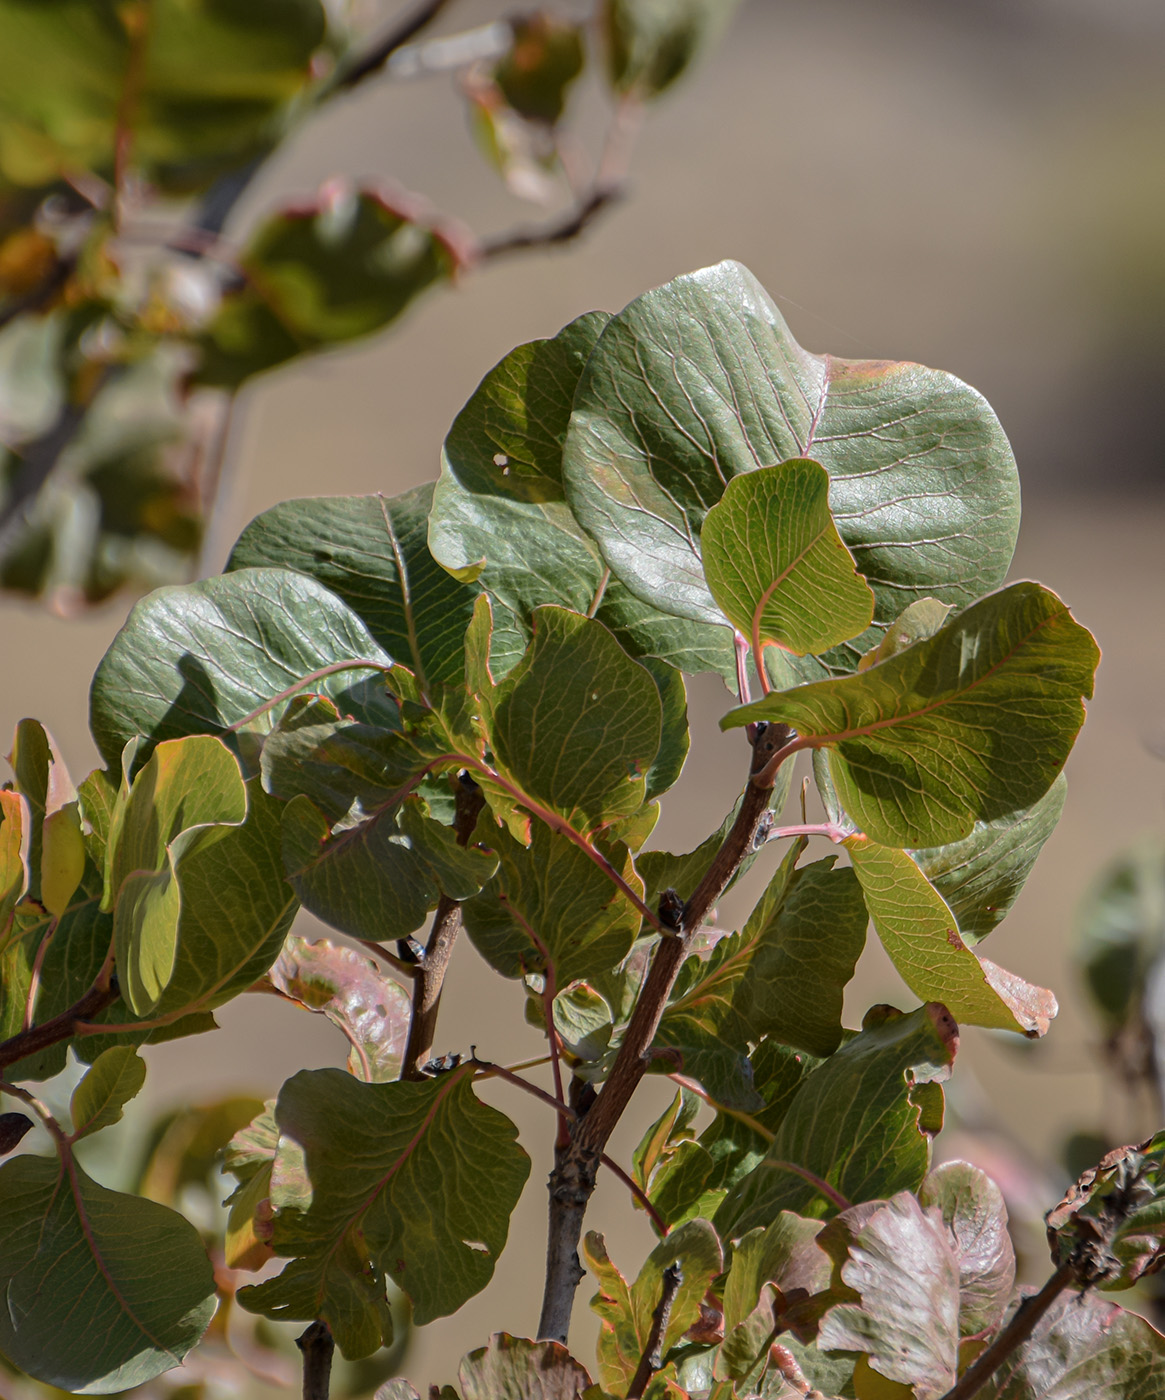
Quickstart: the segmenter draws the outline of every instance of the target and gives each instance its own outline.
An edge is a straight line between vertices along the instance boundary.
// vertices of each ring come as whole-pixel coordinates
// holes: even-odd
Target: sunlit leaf
[[[554,1341],[534,1341],[513,1337],[506,1333],[494,1333],[487,1346],[472,1351],[462,1359],[457,1373],[463,1400],[574,1400],[591,1385],[591,1379],[584,1367],[573,1358],[564,1346]]]
[[[937,1207],[951,1235],[959,1274],[959,1335],[966,1338],[989,1330],[999,1325],[1015,1282],[1015,1253],[1007,1227],[1008,1215],[1000,1188],[980,1169],[965,1162],[953,1161],[940,1164],[926,1177],[917,1195],[923,1207]]]
[[[1033,583],[1021,581],[966,608],[935,635],[856,675],[800,686],[731,711],[720,723],[726,729],[758,720],[783,721],[798,731],[798,746],[827,749],[829,773],[843,809],[871,839],[895,846],[939,845],[969,837],[976,821],[992,821],[1033,805],[1047,792],[1068,756],[1084,718],[1083,699],[1090,697],[1099,653],[1092,638],[1054,594]]]

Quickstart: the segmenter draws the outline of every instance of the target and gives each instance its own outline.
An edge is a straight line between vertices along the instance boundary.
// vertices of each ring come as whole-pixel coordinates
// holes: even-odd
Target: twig
[[[327,86],[327,93],[349,90],[380,70],[394,52],[408,43],[434,20],[447,6],[450,0],[426,0],[400,20],[363,54],[349,65],[342,67]]]
[[[622,185],[597,186],[572,210],[560,220],[543,225],[518,229],[480,240],[477,250],[479,258],[484,261],[531,248],[556,246],[572,241],[581,235],[604,209],[620,200],[623,194]]]
[[[311,672],[260,705],[239,720],[224,728],[220,733],[225,734],[237,732],[282,702],[293,697],[296,693],[312,683],[331,675],[358,669],[368,669],[386,673],[392,667],[381,662],[366,660],[349,660],[334,663]]]
[[[646,1193],[630,1175],[626,1172],[607,1154],[603,1153],[600,1159],[602,1164],[625,1185],[637,1201],[652,1220],[661,1236],[665,1236],[670,1232],[670,1228]]]
[[[303,1400],[328,1400],[334,1347],[334,1341],[327,1323],[317,1319],[295,1341],[303,1356]]]
[[[704,921],[746,856],[752,851],[768,810],[776,774],[771,759],[786,746],[790,731],[782,724],[768,724],[755,730],[749,780],[733,826],[692,896],[685,902],[679,935],[660,939],[608,1080],[575,1128],[569,1146],[557,1154],[549,1184],[550,1208],[546,1281],[538,1337],[566,1342],[575,1292],[583,1274],[576,1255],[586,1209],[593,1190],[597,1169],[607,1142],[647,1068],[651,1044],[680,966],[691,950]]]
[[[663,1361],[662,1350],[674,1301],[683,1282],[682,1266],[677,1261],[665,1268],[662,1277],[662,1287],[660,1299],[653,1313],[651,1329],[638,1366],[627,1393],[627,1400],[641,1400],[651,1378],[662,1366]]]
[[[420,1066],[430,1058],[434,1041],[443,983],[461,925],[461,904],[443,893],[440,898],[422,960],[415,969],[409,1030],[401,1073],[402,1079],[419,1080],[425,1078]],[[458,779],[454,828],[458,845],[467,847],[484,804],[481,788],[465,773]]]
[[[971,1400],[1005,1360],[1030,1336],[1036,1325],[1056,1300],[1074,1282],[1074,1266],[1069,1262],[1061,1266],[1036,1294],[1024,1299],[1007,1325],[950,1390],[943,1396],[941,1400]]]
[[[92,986],[78,1001],[57,1016],[21,1032],[0,1044],[0,1071],[53,1045],[70,1038],[77,1033],[78,1024],[97,1014],[116,1001],[120,993],[112,977],[112,958],[107,958],[105,966]]]

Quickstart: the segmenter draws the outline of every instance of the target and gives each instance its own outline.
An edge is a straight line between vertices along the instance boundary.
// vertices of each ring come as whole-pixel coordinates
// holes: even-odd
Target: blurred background
[[[1110,858],[1165,824],[1165,90],[1165,6],[1149,0],[750,0],[714,54],[652,110],[636,149],[627,197],[573,245],[499,262],[429,295],[386,335],[258,377],[244,389],[230,426],[223,499],[208,542],[207,571],[219,570],[236,535],[256,513],[291,495],[402,490],[435,476],[444,432],[481,377],[508,350],[596,307],[615,311],[648,287],[729,256],[745,263],[774,296],[802,345],[846,357],[912,359],[952,371],[985,393],[1012,438],[1024,486],[1024,520],[1012,577],[1036,577],[1061,594],[1104,651],[1095,701],[1070,766],[1067,811],[990,953],[1018,973],[1056,990],[1062,1015],[1039,1045],[967,1031],[950,1097],[955,1124],[937,1143],[940,1155],[970,1155],[1009,1184],[1015,1209],[1047,1208],[1067,1183],[1058,1156],[1065,1135],[1085,1128],[1126,1141],[1154,1125],[1127,1119],[1101,1083],[1099,1033],[1084,1011],[1069,953],[1079,902]],[[390,177],[485,232],[528,217],[478,155],[449,74],[411,81],[376,80],[332,103],[266,165],[233,216],[241,231],[276,199],[309,194],[339,169],[358,177]],[[218,1035],[149,1049],[148,1101],[157,1108],[229,1090],[269,1097],[294,1069],[344,1063],[347,1045],[331,1027],[271,998],[242,997],[223,1009]],[[76,779],[98,761],[86,727],[86,684],[129,605],[124,596],[70,620],[10,600],[0,607],[0,735],[24,715],[38,716],[55,735]],[[504,1107],[518,1121],[535,1166],[493,1285],[457,1316],[415,1335],[404,1369],[418,1383],[453,1380],[459,1354],[497,1328],[533,1328],[537,1314],[552,1120],[542,1107],[507,1096]],[[707,676],[692,686],[693,756],[651,843],[684,850],[701,839],[735,797],[741,741],[715,729],[728,694]],[[446,988],[438,1050],[478,1050],[502,1063],[538,1053],[539,1037],[521,1022],[522,989],[495,976],[463,945]],[[616,1261],[635,1268],[652,1236],[618,1189],[604,1183],[587,1223],[606,1230]],[[869,948],[847,997],[848,1025],[876,1000],[905,1005],[903,988],[878,949]],[[611,1151],[625,1161],[663,1088],[647,1084],[636,1131],[624,1129]],[[496,14],[496,6],[464,0],[440,24],[454,31]],[[765,873],[755,871],[721,912],[722,924],[744,916]],[[602,120],[598,90],[578,94],[583,134]],[[590,1316],[577,1308],[578,1355],[589,1356]],[[304,914],[298,930],[313,937],[320,929]]]

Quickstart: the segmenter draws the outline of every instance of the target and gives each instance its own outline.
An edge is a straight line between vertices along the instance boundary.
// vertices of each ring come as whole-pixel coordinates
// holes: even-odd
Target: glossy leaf
[[[941,1001],[960,1022],[1022,1032],[1032,1037],[1045,1034],[1058,1009],[1053,993],[1026,982],[978,956],[963,942],[953,913],[908,853],[852,836],[845,843],[878,936],[904,981],[921,1000]]]
[[[684,73],[699,52],[719,38],[735,9],[737,0],[605,0],[603,18],[608,47],[608,76],[615,91],[650,99],[663,92]]]
[[[47,184],[62,175],[88,170],[112,177],[118,127],[129,119],[134,163],[162,182],[183,189],[198,188],[268,149],[277,138],[279,113],[309,82],[311,56],[324,37],[325,9],[315,0],[259,0],[243,13],[209,1],[153,0],[149,6],[118,6],[114,0],[60,0],[48,6],[4,0],[0,16],[6,39],[0,62],[0,173],[18,184]],[[123,111],[125,88],[134,83],[134,103]]]
[[[7,1304],[0,1312],[0,1353],[35,1379],[64,1390],[111,1394],[142,1383],[178,1365],[206,1328],[216,1308],[213,1272],[197,1231],[180,1215],[153,1202],[109,1190],[90,1179],[70,1155],[64,1162],[25,1155],[0,1165],[0,1286]]]
[[[147,738],[138,760],[158,741],[193,734],[217,734],[314,672],[337,663],[366,662],[366,666],[319,679],[311,688],[328,695],[342,695],[356,676],[390,665],[389,659],[357,616],[336,596],[310,578],[284,569],[248,569],[188,585],[160,589],[135,605],[97,669],[90,694],[90,721],[95,741],[109,766],[117,769],[125,743],[139,735]]]
[[[535,1341],[513,1337],[506,1333],[494,1333],[487,1346],[471,1351],[461,1362],[457,1372],[462,1400],[574,1400],[591,1385],[591,1379],[584,1367],[573,1358],[564,1346],[554,1341]]]
[[[938,1208],[951,1237],[959,1275],[959,1336],[966,1338],[998,1327],[1014,1287],[1016,1264],[1014,1250],[1008,1230],[1007,1208],[999,1188],[982,1170],[966,1162],[950,1161],[937,1166],[927,1177],[917,1193],[921,1206]]]
[[[247,378],[303,354],[372,333],[395,321],[416,297],[436,283],[451,277],[464,256],[448,234],[427,224],[418,201],[390,197],[380,190],[355,188],[345,179],[333,179],[321,189],[318,199],[285,209],[261,225],[239,258],[244,276],[237,289],[228,294],[202,338],[202,361],[196,375],[203,384],[234,388]]]
[[[288,880],[305,907],[329,925],[349,935],[377,940],[404,937],[420,926],[443,892],[458,900],[475,895],[496,868],[495,857],[481,849],[460,847],[452,829],[431,818],[423,801],[415,796],[376,812],[366,820],[334,833],[330,821],[304,796],[289,801],[283,812],[283,856]]]
[[[706,582],[717,604],[740,633],[752,642],[754,662],[760,667],[764,646],[773,644],[799,655],[822,652],[866,631],[873,617],[874,597],[855,570],[854,561],[837,532],[828,504],[829,474],[816,461],[792,460],[730,479],[720,500],[709,510],[700,533]]]
[[[633,655],[655,657],[684,671],[716,670],[730,678],[734,672],[732,641],[727,627],[680,620],[647,604],[607,576],[597,546],[576,520],[564,494],[562,456],[576,385],[608,316],[596,312],[580,317],[551,339],[530,342],[513,350],[485,378],[456,419],[444,446],[441,476],[434,493],[428,541],[436,559],[460,578],[476,579],[528,633],[532,611],[548,602],[586,613],[598,600],[598,617]]]
[[[1099,654],[1091,635],[1076,623],[1057,597],[1037,584],[1021,581],[963,610],[934,636],[857,675],[805,685],[735,709],[720,722],[725,730],[757,720],[783,721],[797,730],[799,747],[826,748],[830,775],[843,809],[871,839],[895,846],[939,845],[969,837],[976,821],[992,821],[1034,804],[1047,792],[1068,756],[1084,718],[1083,699],[1090,697]]]
[[[226,570],[277,566],[309,575],[344,601],[363,622],[384,651],[411,668],[422,687],[460,683],[464,676],[464,637],[479,589],[457,581],[432,558],[427,545],[428,518],[434,487],[426,485],[389,499],[381,495],[320,497],[284,501],[252,520],[235,545]]]
[[[651,1331],[652,1316],[661,1296],[664,1270],[677,1261],[682,1266],[683,1280],[675,1297],[661,1349],[665,1357],[699,1316],[700,1304],[708,1287],[724,1266],[720,1242],[708,1221],[695,1219],[675,1229],[651,1251],[634,1284],[630,1286],[608,1256],[603,1236],[589,1231],[582,1244],[585,1261],[598,1280],[599,1290],[590,1305],[602,1320],[598,1348],[600,1382],[606,1389],[624,1393],[635,1373]]]
[[[1066,1294],[1054,1304],[1033,1335],[1011,1355],[980,1393],[987,1400],[1109,1400],[1161,1400],[1165,1395],[1165,1337],[1144,1319],[1092,1293]]]
[[[536,613],[533,641],[522,660],[496,688],[489,736],[500,772],[585,834],[636,812],[645,803],[646,775],[660,750],[661,704],[656,684],[643,667],[629,659],[602,624],[555,607],[545,607]]]
[[[1066,798],[1067,780],[1062,772],[1042,798],[1029,808],[990,821],[976,822],[970,835],[954,844],[911,851],[912,857],[955,915],[961,936],[969,945],[979,942],[1003,920],[1017,898],[1043,846],[1060,819]]]
[[[348,1071],[366,1082],[386,1082],[398,1078],[408,1032],[411,1002],[403,987],[383,974],[374,961],[353,949],[323,939],[312,942],[291,935],[270,971],[273,986],[314,1012],[321,1013],[337,1026],[352,1045],[348,1058]]]
[[[931,1135],[938,1129],[930,1089],[948,1076],[957,1046],[957,1027],[942,1006],[926,1006],[908,1015],[893,1012],[849,1041],[802,1082],[781,1123],[765,1160],[733,1188],[714,1220],[721,1234],[735,1236],[772,1220],[781,1209],[819,1218],[835,1209],[811,1184],[781,1164],[804,1168],[824,1179],[851,1204],[884,1198],[900,1190],[917,1190],[929,1167]]]
[[[498,854],[498,871],[479,894],[465,902],[463,913],[466,929],[476,948],[495,970],[510,978],[551,969],[558,987],[610,970],[628,954],[641,924],[640,914],[609,877],[572,842],[538,822],[533,824],[529,848],[523,846],[501,828],[477,836]],[[606,855],[634,890],[641,887],[625,847],[608,848]]]
[[[675,280],[639,298],[608,323],[580,381],[563,458],[567,496],[582,527],[594,536],[614,574],[647,603],[692,620],[714,621],[719,615],[702,573],[699,539],[705,517],[733,477],[794,458],[813,457],[830,473],[830,506],[842,539],[875,593],[877,627],[827,659],[847,671],[913,598],[934,595],[944,602],[967,603],[1003,582],[1019,524],[1015,464],[998,420],[980,396],[952,376],[915,365],[811,355],[796,344],[770,297],[740,264],[726,263]]]
[[[924,1211],[914,1196],[902,1191],[873,1213],[855,1233],[839,1273],[843,1283],[858,1295],[857,1301],[837,1303],[823,1316],[817,1342],[824,1349],[864,1352],[873,1371],[899,1384],[912,1386],[917,1400],[939,1400],[955,1382],[958,1357],[959,1323],[959,1270],[946,1228],[935,1216]]]
[[[139,1016],[156,1008],[175,970],[182,903],[182,867],[185,856],[222,838],[227,827],[242,825],[246,815],[246,789],[235,758],[218,739],[198,735],[159,744],[135,780],[111,830],[107,858],[105,906],[113,908],[118,973],[125,1000]]]
[[[146,1065],[135,1050],[129,1047],[113,1047],[96,1058],[73,1092],[70,1108],[74,1126],[74,1141],[89,1136],[121,1120],[124,1106],[139,1093],[145,1081]]]

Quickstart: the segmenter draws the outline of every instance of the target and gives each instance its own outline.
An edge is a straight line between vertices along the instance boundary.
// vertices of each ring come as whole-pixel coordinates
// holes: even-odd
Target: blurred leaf
[[[225,1149],[234,1134],[246,1129],[263,1107],[262,1102],[250,1097],[232,1097],[217,1101],[178,1108],[155,1122],[136,1185],[140,1194],[165,1205],[176,1205],[185,1188],[193,1185],[218,1195],[219,1172]]]
[[[1060,819],[1066,797],[1067,779],[1061,771],[1046,794],[1031,807],[988,821],[977,821],[968,837],[949,845],[911,851],[911,855],[928,880],[936,888],[956,918],[963,941],[973,945],[990,933],[1006,916],[1020,892],[1042,848]]]
[[[311,942],[293,935],[288,938],[270,973],[271,982],[283,993],[332,1021],[352,1044],[347,1063],[350,1074],[369,1082],[385,1082],[398,1078],[408,1032],[411,1002],[403,987],[385,975],[369,957],[325,939]]]
[[[578,524],[564,494],[562,457],[576,385],[608,316],[595,311],[570,323],[556,337],[519,346],[489,372],[458,416],[446,440],[430,523],[430,544],[435,558],[459,577],[476,579],[527,631],[533,609],[550,602],[584,613],[599,599],[597,617],[613,631],[632,655],[655,657],[686,672],[713,670],[731,678],[735,665],[729,629],[673,618],[635,597],[613,579],[604,584],[605,568],[594,542]]]
[[[516,1130],[505,1116],[475,1099],[469,1072],[460,1069],[425,1083],[363,1084],[341,1070],[302,1071],[283,1084],[276,1111],[279,1130],[303,1146],[311,1185],[310,1205],[284,1206],[274,1189],[276,1253],[292,1259],[281,1275],[239,1292],[239,1303],[251,1310],[282,1320],[327,1320],[346,1358],[366,1356],[391,1339],[391,1321],[384,1289],[388,1274],[412,1298],[417,1325],[453,1312],[488,1283],[507,1235],[509,1218],[529,1172],[529,1160],[515,1142]]]
[[[822,652],[867,630],[872,619],[874,600],[869,587],[855,571],[854,561],[837,532],[828,504],[829,475],[817,462],[792,460],[730,479],[720,500],[707,512],[701,534],[705,576],[714,599],[738,631],[752,642],[754,664],[762,666],[764,646],[775,644],[798,655]]]
[[[1019,525],[1015,463],[998,421],[981,397],[950,375],[906,363],[851,362],[809,354],[796,344],[771,299],[743,266],[727,263],[680,278],[637,299],[607,323],[579,383],[562,462],[566,496],[581,526],[597,540],[607,565],[633,592],[657,608],[694,621],[715,622],[721,617],[704,579],[699,542],[704,519],[733,477],[794,458],[813,456],[830,472],[830,506],[840,534],[875,593],[875,626],[825,659],[848,671],[913,598],[935,595],[944,602],[967,603],[1003,582]],[[961,526],[968,517],[978,523],[973,533]]]
[[[959,1336],[965,1339],[995,1329],[1001,1321],[1014,1286],[1016,1266],[1014,1250],[1008,1230],[1008,1216],[1001,1190],[982,1170],[966,1162],[952,1161],[941,1164],[928,1174],[917,1194],[922,1207],[937,1207],[949,1231],[959,1274]]]
[[[878,936],[900,975],[920,1000],[941,1001],[960,1022],[1022,1032],[1032,1037],[1044,1034],[1058,1009],[1054,996],[1045,989],[1027,983],[975,954],[962,940],[952,912],[906,851],[898,850],[855,836],[844,841]]]
[[[460,901],[477,893],[496,868],[494,856],[480,849],[460,847],[453,829],[431,818],[423,801],[414,796],[375,811],[369,818],[334,832],[329,821],[309,799],[300,795],[287,804],[283,813],[283,857],[288,880],[305,907],[334,928],[353,936],[377,940],[403,937],[419,927],[444,893]]]
[[[538,821],[532,825],[529,848],[514,840],[504,829],[483,832],[479,825],[478,837],[498,855],[497,874],[462,908],[466,930],[478,951],[495,970],[508,978],[550,970],[557,988],[611,969],[627,955],[640,927],[641,915],[607,875],[573,843]],[[625,846],[606,849],[606,856],[634,889],[641,888]]]
[[[236,1177],[239,1184],[225,1202],[229,1209],[224,1241],[225,1261],[230,1268],[256,1270],[274,1256],[270,1245],[271,1225],[270,1195],[273,1166],[279,1140],[279,1130],[274,1118],[275,1100],[268,1100],[250,1122],[236,1131],[223,1151],[223,1170]],[[265,1208],[265,1219],[262,1227],[258,1227],[257,1215],[261,1208]]]
[[[0,16],[6,39],[0,58],[0,173],[19,184],[41,184],[82,169],[112,175],[118,127],[127,118],[131,126],[133,159],[154,179],[179,188],[197,188],[269,148],[279,138],[282,112],[308,81],[312,54],[323,39],[325,16],[320,0],[252,0],[243,11],[211,0],[136,0],[120,5],[114,0],[3,0]]]
[[[884,1198],[900,1190],[916,1190],[929,1168],[931,1134],[938,1128],[924,1115],[925,1090],[948,1077],[958,1044],[957,1027],[944,1008],[932,1004],[907,1015],[886,1010],[886,1018],[857,1034],[801,1082],[764,1161],[732,1189],[714,1219],[722,1235],[737,1236],[754,1227],[769,1223],[781,1209],[818,1218],[836,1209],[816,1188],[781,1164],[804,1168],[823,1179],[852,1204]]]
[[[609,80],[616,92],[651,99],[664,91],[685,72],[700,51],[718,40],[734,12],[738,0],[604,0],[603,21],[607,39]]]
[[[370,672],[391,662],[356,615],[337,597],[312,579],[285,569],[247,569],[188,585],[161,589],[136,604],[96,670],[90,694],[90,721],[95,740],[108,765],[117,768],[125,742],[141,734],[149,741],[139,751],[140,762],[157,741],[200,733],[217,734],[316,670],[341,662],[366,662]],[[319,680],[312,689],[337,696],[353,683],[351,670]]]
[[[802,747],[827,748],[829,773],[844,810],[872,840],[893,846],[941,845],[970,836],[976,821],[991,821],[1032,805],[1046,793],[1065,762],[1085,717],[1082,699],[1090,698],[1099,654],[1094,641],[1055,595],[1034,583],[1020,581],[964,609],[936,635],[859,674],[797,687],[730,711],[720,722],[725,730],[759,720],[786,722],[797,731]]]
[[[567,92],[584,67],[585,59],[581,29],[547,10],[512,19],[513,43],[494,69],[494,80],[510,107],[527,120],[553,125],[559,121],[564,111]]]
[[[464,1400],[574,1400],[591,1385],[590,1376],[562,1345],[553,1341],[534,1341],[513,1337],[506,1333],[493,1333],[488,1345],[470,1352],[460,1362],[458,1378]]]
[[[73,1092],[70,1108],[74,1126],[74,1141],[87,1137],[121,1120],[125,1104],[137,1096],[144,1084],[146,1075],[145,1063],[132,1047],[113,1047],[96,1058]]]
[[[68,386],[59,360],[67,329],[67,316],[62,310],[43,315],[25,314],[16,317],[0,330],[0,444],[9,447],[35,439],[49,431],[57,420],[65,401]]]
[[[156,1008],[175,971],[183,895],[183,868],[186,857],[224,838],[225,828],[242,826],[247,810],[247,791],[236,760],[221,741],[206,735],[161,742],[135,779],[110,834],[107,856],[105,906],[113,910],[117,968],[123,996],[134,1012],[142,1017]]]
[[[410,666],[423,690],[430,684],[458,684],[464,679],[464,638],[479,589],[456,582],[430,555],[427,543],[428,517],[434,486],[426,485],[389,499],[380,495],[323,497],[284,501],[254,519],[234,546],[226,571],[255,567],[281,567],[307,574],[341,598],[364,623],[385,652]]]
[[[112,1393],[140,1384],[178,1365],[203,1334],[216,1308],[214,1276],[197,1231],[176,1212],[141,1198],[110,1191],[90,1179],[70,1155],[61,1161],[23,1155],[0,1165],[0,1284],[7,1304],[0,1312],[0,1353],[35,1379],[71,1392]]]
[[[1086,1291],[1081,1295],[1067,1293],[1054,1303],[1036,1330],[1003,1364],[980,1393],[984,1400],[1129,1400],[1161,1400],[1165,1395],[1165,1337],[1142,1318]]]
[[[899,1384],[912,1386],[917,1400],[939,1400],[956,1381],[959,1333],[959,1270],[945,1225],[923,1210],[914,1196],[904,1191],[887,1200],[854,1234],[840,1271],[841,1280],[859,1296],[856,1302],[839,1302],[826,1313],[819,1328],[818,1345],[825,1349],[865,1352],[875,1372]]]
[[[242,284],[225,296],[214,319],[203,333],[199,383],[234,388],[252,375],[274,368],[297,356],[371,334],[396,320],[422,291],[452,276],[463,257],[448,235],[425,225],[417,202],[351,186],[345,179],[326,183],[315,201],[286,209],[263,223],[241,255]]]
[[[715,1231],[707,1221],[695,1219],[675,1229],[653,1249],[631,1287],[607,1254],[603,1236],[589,1231],[582,1242],[585,1262],[597,1279],[600,1288],[590,1305],[602,1320],[598,1344],[599,1382],[608,1390],[623,1394],[634,1376],[651,1332],[652,1316],[662,1293],[664,1271],[678,1261],[684,1276],[675,1298],[660,1352],[665,1356],[700,1315],[700,1304],[710,1284],[723,1268],[722,1250]]]
[[[1108,1035],[1121,1030],[1139,1015],[1149,972],[1165,951],[1165,841],[1150,837],[1112,862],[1085,897],[1077,921],[1076,954],[1093,1007]]]

